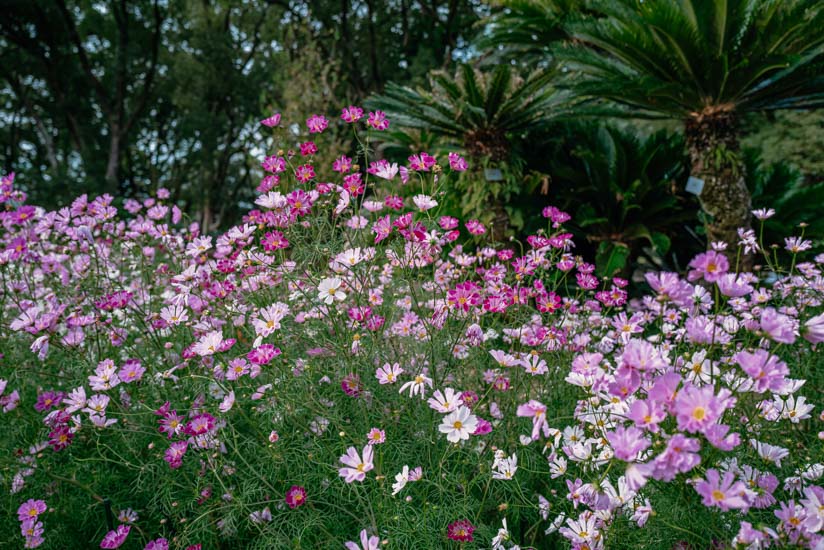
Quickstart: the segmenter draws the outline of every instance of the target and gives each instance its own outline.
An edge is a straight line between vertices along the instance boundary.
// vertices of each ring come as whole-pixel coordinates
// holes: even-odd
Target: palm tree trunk
[[[686,121],[686,137],[691,163],[691,176],[703,180],[703,188],[699,195],[702,208],[710,217],[706,225],[708,244],[721,241],[727,244],[726,255],[734,267],[737,255],[739,238],[738,228],[750,229],[751,216],[751,199],[745,178],[745,168],[740,156],[740,149],[738,141],[736,116],[732,111],[715,109],[711,110],[706,109],[701,114],[697,113]],[[749,267],[751,260],[746,258],[742,267]]]

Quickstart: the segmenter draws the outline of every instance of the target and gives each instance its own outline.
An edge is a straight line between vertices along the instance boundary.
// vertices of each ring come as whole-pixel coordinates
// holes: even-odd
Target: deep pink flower
[[[49,435],[49,444],[54,451],[59,451],[69,446],[75,434],[71,432],[67,426],[62,425],[55,428]]]
[[[467,170],[468,165],[465,159],[456,153],[450,152],[448,155],[448,159],[450,166],[452,170],[461,172]]]
[[[471,235],[481,235],[486,233],[486,229],[484,225],[480,221],[473,219],[466,222],[465,226]]]
[[[385,113],[379,110],[374,112],[370,112],[367,120],[367,124],[377,130],[383,131],[389,128],[390,122],[386,117]]]
[[[120,547],[125,541],[130,531],[131,527],[132,526],[120,524],[116,529],[117,530],[110,531],[106,534],[100,544],[100,548],[107,549],[114,549]]]
[[[341,119],[348,123],[352,123],[356,122],[363,117],[364,111],[360,107],[354,106],[350,106],[342,109]]]
[[[38,394],[36,404],[35,402],[34,408],[39,412],[47,411],[59,405],[61,400],[66,396],[63,392],[48,391]]]
[[[301,486],[293,485],[286,491],[285,501],[290,508],[294,509],[305,504],[307,495],[305,488]]]
[[[178,469],[182,464],[182,459],[188,448],[188,441],[179,441],[177,442],[173,442],[164,454],[164,459],[172,469]]]
[[[468,519],[464,519],[453,522],[447,526],[447,537],[452,540],[462,542],[469,542],[473,541],[473,533],[475,528]]]
[[[295,171],[295,176],[297,180],[304,183],[314,178],[315,176],[314,167],[310,164],[306,164],[297,167]]]
[[[313,141],[308,141],[300,144],[300,152],[302,156],[309,156],[317,153],[318,149],[317,145]]]
[[[328,120],[324,117],[320,115],[312,115],[306,122],[308,128],[310,133],[320,133],[324,131],[328,126]]]
[[[256,365],[265,365],[271,362],[276,357],[282,354],[280,349],[271,344],[261,344],[261,345],[249,351],[246,356],[249,362]]]
[[[215,429],[215,418],[208,413],[202,413],[193,417],[186,425],[183,431],[187,434],[194,436],[205,434]]]
[[[348,374],[341,380],[341,387],[345,394],[352,397],[358,397],[363,390],[363,385],[361,382],[360,377],[356,374]]]
[[[274,127],[278,126],[281,120],[281,113],[274,113],[273,115],[267,118],[260,121],[261,124],[268,127]]]

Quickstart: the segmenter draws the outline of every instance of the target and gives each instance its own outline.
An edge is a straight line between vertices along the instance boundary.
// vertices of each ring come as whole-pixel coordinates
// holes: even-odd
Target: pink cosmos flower
[[[700,449],[700,442],[694,438],[689,438],[680,433],[672,436],[668,441],[665,451],[655,458],[652,464],[652,477],[665,481],[672,481],[678,473],[685,473],[691,470],[698,465],[702,461],[698,452]]]
[[[351,170],[352,166],[352,159],[346,156],[341,156],[333,161],[333,171],[343,174],[347,173]]]
[[[699,431],[703,431],[713,424],[723,413],[726,406],[718,399],[714,393],[712,385],[698,387],[688,384],[678,392],[674,405],[674,411],[678,424],[678,429],[693,433]]]
[[[293,485],[286,491],[285,501],[292,510],[304,504],[305,504],[307,494],[305,488],[301,486]]]
[[[797,331],[797,324],[795,320],[788,316],[780,313],[772,307],[766,307],[762,312],[760,318],[760,328],[769,335],[772,340],[783,343],[790,344],[795,342]]]
[[[786,364],[777,357],[762,349],[759,349],[753,352],[742,351],[735,354],[734,359],[742,369],[753,380],[753,386],[752,391],[763,393],[768,390],[780,390],[783,386],[785,381],[785,377],[789,374],[789,370]]]
[[[357,397],[360,395],[364,388],[359,376],[355,373],[344,376],[341,382],[341,387],[345,394],[351,397]]]
[[[386,436],[384,431],[378,428],[372,428],[367,434],[367,441],[368,445],[383,444],[386,440]]]
[[[295,171],[295,178],[299,181],[304,183],[314,178],[315,176],[314,167],[310,164],[306,164],[297,167]]]
[[[30,499],[20,505],[17,511],[18,516],[18,520],[22,522],[36,518],[47,510],[47,506],[44,500],[40,500]]]
[[[606,433],[606,437],[613,449],[616,458],[626,461],[630,461],[635,460],[638,454],[649,448],[651,444],[650,440],[644,436],[642,431],[634,427],[625,428],[624,426],[618,426],[615,430]]]
[[[264,365],[268,364],[276,357],[282,354],[280,349],[271,344],[263,344],[255,348],[254,348],[247,353],[247,358],[250,363],[257,365]]]
[[[65,425],[61,425],[52,430],[49,435],[49,440],[48,442],[54,451],[59,451],[64,449],[70,445],[75,434]]]
[[[386,117],[385,113],[379,110],[374,112],[370,112],[367,120],[367,124],[373,128],[380,131],[384,131],[388,129],[390,122]]]
[[[35,410],[39,412],[47,411],[59,405],[61,400],[66,396],[63,392],[45,391],[37,395],[37,400],[34,406]]]
[[[339,474],[347,483],[351,483],[355,481],[362,482],[366,476],[366,472],[370,471],[374,468],[373,459],[373,449],[371,445],[367,445],[363,448],[362,455],[363,459],[355,447],[349,447],[345,455],[340,456],[340,462],[347,466],[339,469]]]
[[[381,385],[397,383],[398,378],[404,371],[398,363],[391,364],[387,363],[377,369],[375,375]]]
[[[533,426],[531,438],[537,441],[542,431],[545,438],[550,436],[550,428],[547,421],[546,414],[547,406],[536,400],[532,400],[519,406],[517,410],[517,416],[522,417],[531,417],[533,420]]]
[[[713,250],[697,255],[688,265],[692,269],[688,274],[688,280],[692,282],[702,279],[711,283],[717,281],[720,276],[728,272],[730,267],[729,262],[724,255],[720,254]]]
[[[805,322],[803,337],[811,343],[815,344],[824,342],[824,313],[811,318]]]
[[[328,126],[328,120],[324,117],[320,115],[312,115],[306,122],[308,128],[310,133],[320,133],[324,131]]]
[[[224,342],[222,331],[216,330],[207,333],[199,339],[197,343],[193,347],[193,352],[203,357],[212,355],[215,353],[219,352]]]
[[[281,113],[274,113],[273,115],[267,118],[260,121],[261,124],[268,127],[274,127],[278,126],[281,120]]]
[[[475,235],[481,235],[486,233],[486,229],[484,225],[479,221],[474,219],[468,221],[465,225],[470,234]]]
[[[348,123],[352,123],[356,122],[363,117],[364,111],[360,107],[354,106],[350,106],[342,109],[341,119]]]
[[[210,432],[215,429],[216,421],[214,417],[208,413],[202,413],[193,417],[186,425],[183,430],[186,434],[194,436],[201,435]]]
[[[718,277],[715,281],[721,294],[728,297],[733,298],[745,296],[753,292],[754,288],[749,284],[747,279],[741,275],[731,273],[727,273]]]
[[[695,485],[695,489],[703,498],[702,503],[707,507],[715,506],[719,507],[722,511],[727,511],[733,508],[738,509],[745,509],[750,507],[746,499],[747,491],[746,486],[740,481],[735,481],[735,475],[732,471],[727,471],[722,479],[717,469],[707,469],[706,476],[706,480],[701,480]]]
[[[462,519],[449,524],[447,528],[447,537],[452,540],[462,542],[469,542],[473,541],[473,533],[475,528],[470,521],[466,519]]]
[[[182,466],[182,459],[188,448],[188,441],[179,441],[177,442],[173,442],[164,454],[164,459],[172,469],[176,469]]]
[[[116,530],[110,531],[105,535],[100,544],[100,548],[107,549],[114,549],[120,547],[125,541],[132,527],[128,525],[119,525]]]
[[[347,550],[379,550],[380,539],[376,536],[368,536],[366,529],[365,529],[360,532],[360,540],[361,544],[359,546],[356,542],[350,541],[345,542],[345,546]]]
[[[390,163],[383,159],[373,162],[372,162],[367,172],[376,176],[377,177],[388,180],[392,180],[398,173],[399,169],[397,163]]]
[[[452,170],[460,172],[467,170],[468,165],[465,159],[456,153],[452,152],[448,154],[449,163]]]

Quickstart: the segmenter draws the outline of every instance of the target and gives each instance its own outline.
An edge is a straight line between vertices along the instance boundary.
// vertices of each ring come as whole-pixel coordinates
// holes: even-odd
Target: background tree
[[[454,57],[466,56],[473,25],[489,11],[480,0],[343,0],[336,2],[313,0],[272,0],[257,2],[226,0],[119,0],[108,2],[85,0],[10,0],[4,3],[0,24],[0,138],[0,165],[19,173],[18,184],[27,187],[34,201],[47,207],[66,204],[79,190],[93,194],[107,192],[119,197],[140,196],[147,190],[167,186],[181,206],[195,213],[204,227],[232,224],[249,205],[260,173],[257,157],[266,138],[257,121],[271,109],[302,115],[317,110],[336,117],[342,101],[358,102],[391,79],[406,83],[423,82],[430,69],[452,67]]]

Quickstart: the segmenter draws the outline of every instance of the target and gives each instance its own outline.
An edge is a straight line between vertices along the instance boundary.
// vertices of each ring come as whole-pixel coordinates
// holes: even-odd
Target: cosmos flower
[[[463,440],[468,440],[471,434],[476,430],[478,421],[477,417],[471,413],[470,409],[464,406],[460,406],[445,417],[439,427],[439,431],[447,435],[447,440],[453,443],[457,443]]]

